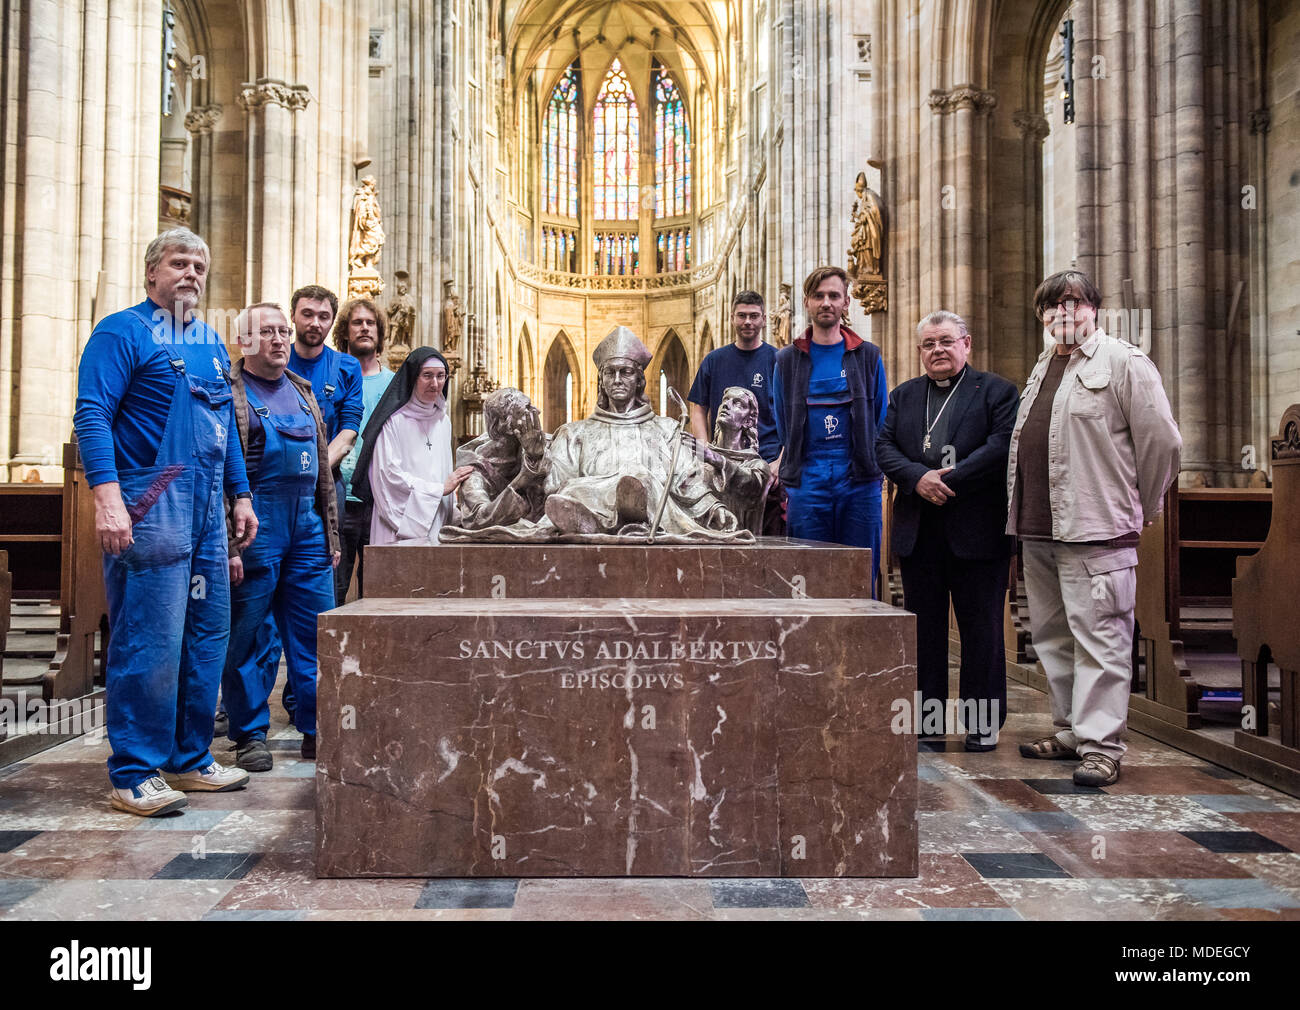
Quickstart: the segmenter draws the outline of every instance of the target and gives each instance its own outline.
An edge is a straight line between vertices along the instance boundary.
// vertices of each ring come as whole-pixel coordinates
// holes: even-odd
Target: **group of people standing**
[[[242,789],[252,771],[270,770],[269,701],[283,653],[288,673],[283,705],[302,737],[301,756],[315,758],[316,617],[344,598],[372,531],[373,511],[354,479],[369,447],[358,439],[394,377],[382,360],[386,320],[381,307],[365,297],[339,306],[335,293],[315,284],[295,290],[288,311],[267,301],[242,309],[234,326],[243,357],[232,365],[221,336],[194,313],[206,283],[211,254],[202,239],[186,229],[171,229],[150,242],[145,258],[145,300],[98,323],[80,361],[75,426],[102,546],[110,630],[106,669],[111,805],[147,817],[181,809],[187,792]],[[210,747],[218,731],[235,744],[235,767],[214,761]]]
[[[211,258],[205,242],[184,228],[154,238],[145,254],[145,300],[98,323],[80,361],[75,426],[102,547],[110,626],[106,671],[112,806],[147,817],[184,808],[185,792],[242,789],[252,772],[270,770],[269,703],[282,652],[289,672],[283,705],[302,736],[301,755],[316,757],[316,619],[364,579],[364,546],[414,539],[432,541],[452,516],[458,487],[476,471],[453,463],[445,358],[434,348],[416,348],[395,374],[382,364],[386,315],[370,298],[339,302],[324,286],[295,290],[288,310],[265,301],[242,309],[235,326],[243,357],[232,365],[221,336],[195,316]],[[766,342],[763,297],[745,290],[732,299],[733,342],[706,355],[689,392],[692,444],[705,454],[720,413],[757,404],[756,447],[772,478],[765,514],[754,523],[769,535],[865,547],[880,555],[883,477],[896,487],[891,528],[907,608],[917,614],[917,671],[923,704],[947,712],[949,604],[961,634],[960,698],[993,713],[965,738],[968,750],[992,750],[1006,715],[1002,613],[1017,535],[1022,542],[1033,639],[1050,686],[1054,732],[1019,748],[1027,758],[1077,758],[1076,782],[1100,786],[1117,780],[1124,747],[1139,533],[1155,518],[1179,467],[1181,442],[1155,367],[1143,352],[1096,327],[1100,293],[1074,270],[1049,276],[1034,295],[1046,345],[1021,395],[1009,381],[969,365],[973,336],[960,316],[941,309],[920,320],[916,338],[923,374],[889,390],[880,351],[842,323],[850,300],[846,271],[821,266],[803,284],[807,329],[779,351]],[[236,748],[233,768],[212,759],[213,733],[227,734]],[[509,432],[535,448],[536,411],[529,409]]]
[[[1020,540],[1033,644],[1048,678],[1053,731],[1018,748],[1027,758],[1076,760],[1075,783],[1098,787],[1118,781],[1127,721],[1139,535],[1161,512],[1165,494],[1179,473],[1181,439],[1158,373],[1142,349],[1105,333],[1096,323],[1102,295],[1087,276],[1073,269],[1048,276],[1034,294],[1034,310],[1043,327],[1044,347],[1021,393],[1007,379],[969,364],[974,336],[960,315],[940,309],[920,320],[916,333],[922,375],[889,389],[880,352],[841,323],[849,303],[849,277],[838,267],[821,267],[807,276],[802,292],[809,325],[789,346],[777,350],[762,342],[763,300],[755,292],[740,292],[731,306],[735,341],[705,357],[690,394],[694,434],[704,437],[726,386],[747,385],[760,401],[760,447],[778,480],[768,500],[784,502],[789,537],[873,548],[873,568],[880,555],[883,476],[895,486],[890,543],[902,577],[904,606],[917,615],[917,675],[923,713],[940,713],[934,726],[918,718],[925,735],[955,733],[950,713],[962,713],[968,751],[995,749],[1006,718],[1004,607],[1013,558]],[[961,639],[958,706],[948,706],[949,607]]]

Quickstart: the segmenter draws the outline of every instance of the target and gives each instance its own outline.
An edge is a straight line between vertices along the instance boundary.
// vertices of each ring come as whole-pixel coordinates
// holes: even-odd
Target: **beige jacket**
[[[1107,541],[1138,530],[1161,513],[1165,493],[1178,475],[1182,442],[1156,367],[1139,348],[1097,329],[1071,357],[1053,402],[1049,432],[1049,471],[1053,540],[1069,542]],[[1025,385],[1011,441],[1007,475],[1009,511],[1006,533],[1015,535],[1021,488],[1017,479],[1018,443],[1054,349],[1042,353]]]

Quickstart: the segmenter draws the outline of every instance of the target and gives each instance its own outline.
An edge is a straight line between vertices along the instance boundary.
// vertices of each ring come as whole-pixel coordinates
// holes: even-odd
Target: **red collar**
[[[844,351],[854,350],[865,341],[846,325],[841,324],[840,331],[844,340]],[[793,345],[805,353],[810,353],[811,337],[812,329],[810,325],[802,335],[793,341]]]

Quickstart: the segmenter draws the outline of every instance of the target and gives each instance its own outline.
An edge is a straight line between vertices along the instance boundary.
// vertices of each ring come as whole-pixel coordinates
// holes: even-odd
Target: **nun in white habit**
[[[473,470],[469,466],[453,469],[452,432],[444,391],[448,374],[446,359],[434,348],[420,347],[410,353],[373,412],[363,435],[363,445],[354,474],[366,476],[360,487],[354,477],[353,493],[364,501],[373,501],[370,544],[383,545],[403,541],[437,542],[440,528],[452,520],[456,489]]]

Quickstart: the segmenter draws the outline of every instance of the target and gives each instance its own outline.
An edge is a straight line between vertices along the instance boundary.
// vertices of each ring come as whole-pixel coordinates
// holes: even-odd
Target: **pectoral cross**
[[[924,438],[923,443],[923,452],[929,452],[931,445],[931,441],[929,433],[927,433]]]
[[[431,451],[433,447],[429,436],[426,434],[426,448]]]

